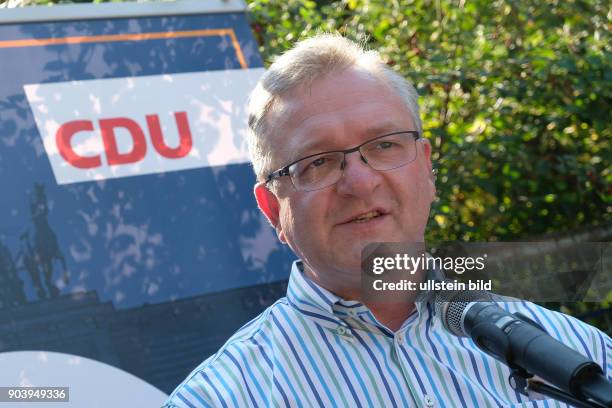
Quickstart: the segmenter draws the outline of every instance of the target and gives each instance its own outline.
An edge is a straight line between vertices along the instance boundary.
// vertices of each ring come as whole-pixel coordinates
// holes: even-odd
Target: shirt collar
[[[337,328],[339,324],[352,326],[351,319],[358,318],[365,322],[369,322],[380,325],[367,306],[358,301],[344,299],[324,288],[304,275],[302,261],[298,260],[293,263],[287,290],[287,298],[290,304],[303,313],[309,316],[325,327]],[[433,297],[431,292],[423,292],[418,295],[415,305],[418,317],[428,310],[427,304],[432,302]],[[428,279],[438,279],[436,271],[428,271]],[[407,321],[412,320],[412,315]]]
[[[333,305],[342,299],[340,297],[320,286],[306,276],[303,271],[303,265],[302,261],[298,260],[293,263],[288,286],[287,296],[290,301],[299,303],[308,304],[322,311],[333,314]]]

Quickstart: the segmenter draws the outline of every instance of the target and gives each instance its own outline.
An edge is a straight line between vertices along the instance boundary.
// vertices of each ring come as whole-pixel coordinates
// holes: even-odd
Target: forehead
[[[351,68],[316,81],[309,87],[300,87],[279,99],[270,119],[273,129],[271,136],[274,161],[277,166],[306,155],[322,151],[350,147],[370,138],[386,132],[401,130],[416,130],[411,114],[401,97],[385,83],[371,74],[355,68]]]

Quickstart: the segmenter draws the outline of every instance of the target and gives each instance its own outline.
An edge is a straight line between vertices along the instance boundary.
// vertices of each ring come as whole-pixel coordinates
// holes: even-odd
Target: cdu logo
[[[245,136],[247,125],[246,109],[248,90],[252,89],[263,72],[262,68],[177,74],[25,85],[24,88],[56,180],[60,184],[116,178],[249,162]]]
[[[104,154],[108,165],[120,165],[141,162],[146,156],[148,148],[147,137],[137,121],[126,117],[116,117],[118,118],[99,119],[98,128],[104,147]],[[169,159],[179,159],[185,156],[191,151],[193,143],[186,111],[174,113],[179,140],[177,147],[170,147],[164,139],[158,114],[146,115],[147,128],[151,145],[160,156]],[[76,168],[83,169],[97,168],[102,166],[102,156],[98,154],[91,156],[82,156],[75,151],[72,145],[72,139],[78,132],[89,131],[94,131],[94,122],[90,120],[76,120],[62,124],[56,132],[56,142],[58,151],[64,160]],[[116,131],[124,130],[129,139],[130,149],[125,152],[120,152]]]

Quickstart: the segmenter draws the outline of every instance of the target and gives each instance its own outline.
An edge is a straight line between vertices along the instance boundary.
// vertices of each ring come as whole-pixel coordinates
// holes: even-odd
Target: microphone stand
[[[552,398],[579,408],[609,408],[604,405],[595,402],[579,400],[574,396],[555,387],[549,385],[537,380],[531,379],[534,376],[521,368],[514,368],[509,378],[509,381],[512,388],[524,395],[529,396],[528,391],[532,391]]]
[[[528,396],[528,391],[532,391],[552,398],[579,408],[610,408],[610,407],[591,400],[579,399],[575,396],[569,393],[555,387],[532,378],[533,374],[527,372],[523,367],[511,366],[512,371],[509,380],[511,387],[522,394]],[[514,315],[525,322],[543,331],[546,331],[539,324],[521,313],[515,313]]]

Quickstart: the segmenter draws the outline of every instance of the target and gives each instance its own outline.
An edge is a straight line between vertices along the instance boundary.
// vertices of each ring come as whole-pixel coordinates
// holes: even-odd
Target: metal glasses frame
[[[343,153],[344,155],[341,165],[341,170],[343,170],[346,162],[346,155],[358,151],[360,152],[360,156],[363,162],[367,164],[369,163],[360,150],[363,146],[382,138],[399,134],[411,134],[414,138],[415,141],[421,138],[418,131],[411,130],[407,131],[397,131],[378,136],[368,140],[355,147],[343,150],[337,150],[327,151],[309,155],[296,160],[281,168],[268,174],[265,180],[264,184],[267,184],[275,179],[285,176],[289,176],[291,175],[289,171],[290,167],[303,160],[320,155],[334,153]],[[292,180],[292,185],[297,189],[295,185]],[[409,163],[409,162],[397,167],[397,168]]]

